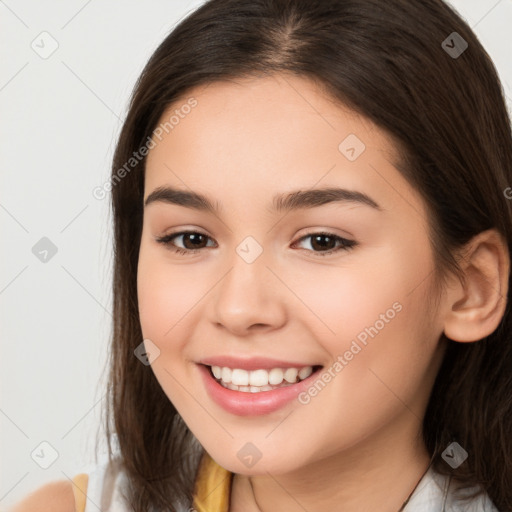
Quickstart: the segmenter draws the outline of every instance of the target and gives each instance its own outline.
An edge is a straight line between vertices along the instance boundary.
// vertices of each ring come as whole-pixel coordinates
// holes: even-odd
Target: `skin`
[[[160,385],[207,452],[223,467],[234,473],[230,512],[339,510],[396,512],[414,488],[431,460],[421,439],[421,425],[428,399],[445,350],[442,333],[462,343],[480,339],[496,328],[504,312],[509,261],[503,241],[491,230],[474,240],[463,260],[469,279],[466,289],[455,279],[450,281],[435,312],[424,307],[433,285],[433,255],[428,238],[426,209],[421,195],[410,187],[393,165],[397,155],[393,140],[367,119],[335,102],[314,83],[295,76],[275,76],[214,83],[188,92],[199,103],[148,153],[144,197],[163,184],[204,194],[221,205],[220,215],[156,201],[145,208],[138,271],[138,299],[143,336],[158,346],[160,353],[151,366]],[[209,398],[195,363],[202,357],[218,355],[261,356],[310,362],[329,368],[365,327],[371,326],[398,301],[402,308],[307,406],[294,401],[275,412],[261,416],[238,416],[227,412]],[[274,193],[334,186],[365,192],[381,206],[380,211],[355,202],[333,203],[309,209],[271,214],[268,207]],[[155,241],[156,237],[187,230],[199,231],[207,236],[199,252],[182,255]],[[354,248],[324,256],[307,236],[324,230],[358,243]],[[349,161],[337,147],[350,134],[355,134],[367,147],[355,161]],[[246,236],[253,236],[264,250],[250,265],[235,250]],[[249,441],[263,456],[249,469],[236,454]],[[189,237],[175,237],[177,247],[193,247]],[[186,102],[174,103],[162,119]],[[256,503],[248,480],[253,482]]]

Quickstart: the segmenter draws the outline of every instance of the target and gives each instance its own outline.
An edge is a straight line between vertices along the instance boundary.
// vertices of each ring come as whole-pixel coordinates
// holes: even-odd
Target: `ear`
[[[463,250],[460,265],[464,272],[465,283],[456,280],[454,285],[447,290],[447,306],[444,325],[444,333],[449,339],[459,342],[473,342],[484,338],[496,330],[504,314],[506,306],[510,268],[510,257],[507,245],[503,238],[497,230],[491,229],[478,234],[466,244]]]

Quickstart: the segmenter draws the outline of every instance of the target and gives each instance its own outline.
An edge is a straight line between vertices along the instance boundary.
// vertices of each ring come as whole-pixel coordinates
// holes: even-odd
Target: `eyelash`
[[[305,239],[318,235],[332,238],[341,243],[341,246],[335,249],[331,249],[327,251],[313,251],[306,249],[306,251],[315,253],[316,255],[324,257],[341,251],[348,251],[358,245],[356,241],[346,239],[331,233],[322,231],[311,233],[300,238],[296,243],[303,241]],[[172,233],[161,237],[157,237],[156,241],[162,244],[174,252],[185,255],[195,253],[205,248],[195,249],[185,249],[178,247],[171,243],[171,240],[179,236],[190,234],[194,234],[201,235],[207,238],[211,238],[203,233],[196,231],[181,231],[183,232]]]

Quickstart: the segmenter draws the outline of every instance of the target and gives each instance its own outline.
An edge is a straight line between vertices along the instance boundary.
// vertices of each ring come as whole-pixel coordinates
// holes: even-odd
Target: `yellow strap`
[[[197,512],[229,512],[229,508],[230,492],[233,474],[229,471],[219,465],[205,452],[200,467],[197,478],[193,504]],[[76,512],[84,512],[86,503],[86,495],[88,483],[88,476],[85,472],[74,476],[72,480]]]
[[[193,505],[197,512],[229,512],[229,508],[230,492],[233,474],[229,471],[219,465],[205,451],[199,470],[196,482],[196,489],[195,491]]]
[[[75,512],[84,512],[86,503],[86,496],[88,481],[88,476],[85,472],[74,476],[72,480],[73,484],[73,490],[75,501]]]

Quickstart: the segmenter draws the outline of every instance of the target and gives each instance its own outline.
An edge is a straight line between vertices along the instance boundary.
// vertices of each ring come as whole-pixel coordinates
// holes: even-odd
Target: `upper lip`
[[[309,366],[322,366],[314,364],[291,361],[286,361],[264,357],[253,357],[243,359],[231,356],[215,356],[201,359],[198,363],[203,365],[212,366],[227,367],[233,369],[244,369],[248,371],[261,369],[284,368],[296,368],[298,369]]]

